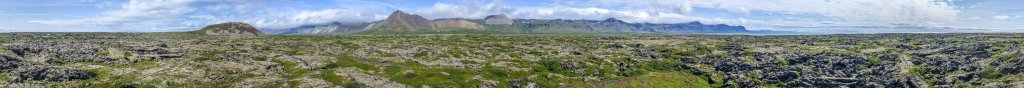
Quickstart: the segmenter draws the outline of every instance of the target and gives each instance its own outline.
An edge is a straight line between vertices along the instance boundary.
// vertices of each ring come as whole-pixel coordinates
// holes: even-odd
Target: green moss
[[[925,71],[924,70],[923,68],[915,66],[911,66],[913,67],[910,67],[910,69],[907,69],[907,75],[921,75],[920,71],[921,72]]]
[[[538,72],[547,72],[560,74],[570,76],[574,76],[577,74],[572,73],[572,69],[563,68],[560,61],[552,60],[544,60],[537,63],[541,65],[541,67],[534,69],[544,69]]]
[[[320,73],[317,78],[323,79],[324,80],[330,82],[335,85],[345,85],[356,84],[351,80],[344,80],[346,79],[338,75],[334,74],[335,73],[331,70],[321,70]]]
[[[415,54],[414,53],[413,57],[422,58],[423,58],[427,57],[429,53],[427,52],[419,52]]]
[[[991,67],[987,67],[985,68],[981,68],[983,69],[979,71],[979,74],[981,74],[983,78],[990,79],[996,79],[1001,78],[1005,75],[1002,72],[998,71],[998,69]]]
[[[146,60],[148,61],[143,61],[130,64],[130,67],[137,68],[145,68],[149,67],[154,66],[156,65],[156,61]]]
[[[325,69],[326,68],[331,69],[335,68],[348,67],[353,67],[358,68],[364,70],[376,70],[380,69],[375,66],[361,63],[350,58],[342,58],[337,61],[337,62],[326,65]]]
[[[358,83],[354,82],[348,82],[340,84],[342,87],[347,88],[368,88],[368,86]],[[349,81],[353,81],[355,80],[351,80]]]
[[[757,79],[761,78],[762,75],[760,73],[756,72],[748,72],[746,75],[752,79]]]
[[[647,63],[649,64],[644,65],[644,67],[650,70],[661,71],[671,71],[682,70],[681,68],[683,65],[683,63],[678,62],[670,60],[664,59],[660,59],[658,60],[653,60],[649,62]]]
[[[790,64],[788,60],[784,58],[779,58],[778,60],[777,58],[778,64],[778,66],[789,66]]]
[[[284,74],[284,77],[288,79],[292,79],[299,78],[308,73],[312,72],[314,70],[304,69],[297,66],[300,64],[296,63],[290,62],[277,59],[273,59],[272,62],[280,63],[284,66],[283,70],[288,74]],[[289,83],[292,84],[298,84],[296,83]]]
[[[649,75],[634,77],[618,81],[618,83],[614,83],[604,87],[611,88],[711,88],[711,84],[707,82],[705,78],[685,72],[666,72],[664,73],[653,73]]]
[[[106,56],[110,54],[109,52],[95,52],[96,55]]]
[[[874,64],[882,64],[882,60],[880,58],[876,57],[870,57],[866,58],[869,63]]]
[[[254,57],[253,60],[260,61],[265,61],[268,59],[265,57]]]
[[[128,57],[133,56],[133,53],[129,51],[125,51],[123,52],[122,52],[124,56]]]
[[[0,73],[0,81],[9,81],[10,79],[8,76],[9,73]]]
[[[93,73],[98,75],[94,78],[89,79],[80,81],[90,83],[90,85],[87,85],[86,88],[118,88],[128,84],[132,84],[132,82],[136,82],[137,78],[137,76],[131,75],[115,75],[109,74],[109,72],[104,70],[98,69],[94,69],[90,70],[86,70],[90,73]],[[152,84],[135,84],[144,86],[149,85],[154,85]]]
[[[221,60],[221,58],[216,58],[215,55],[221,54],[225,54],[226,52],[227,51],[219,50],[215,50],[217,51],[207,52],[203,53],[199,55],[199,57],[194,58],[195,60],[200,61],[207,61],[214,60],[212,61]]]
[[[399,68],[389,68],[392,69],[398,69],[393,71],[384,71],[390,75],[391,80],[408,85],[419,86],[446,87],[475,87],[480,81],[472,81],[468,82],[462,81],[451,81],[454,80],[471,80],[473,74],[480,74],[478,72],[460,69],[450,68],[426,68],[404,67]],[[406,69],[413,71],[411,72],[405,72]]]
[[[335,44],[341,45],[348,49],[358,49],[363,47],[358,44],[357,44],[350,42],[344,41],[338,40],[340,41],[335,41]]]
[[[384,70],[383,71],[387,74],[397,74],[405,70],[401,67],[397,66],[386,66]]]
[[[639,69],[631,69],[633,70],[629,70],[622,73],[622,76],[630,77],[637,76],[645,75],[649,72],[647,70]]]

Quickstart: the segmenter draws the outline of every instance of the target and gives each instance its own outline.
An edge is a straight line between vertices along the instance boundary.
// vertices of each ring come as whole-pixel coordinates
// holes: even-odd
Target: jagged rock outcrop
[[[223,23],[210,25],[205,27],[197,31],[203,34],[209,35],[224,36],[261,36],[265,35],[265,34],[256,28],[246,23],[238,22],[230,22],[226,23]]]
[[[25,42],[25,45],[15,45],[5,47],[19,57],[24,58],[20,61],[42,63],[71,62],[109,62],[119,60],[118,58],[112,58],[102,55],[96,53],[110,53],[101,51],[106,48],[99,45],[94,42],[70,41],[33,41],[31,42]],[[59,59],[49,59],[51,58],[61,58]]]
[[[430,20],[428,20],[418,15],[416,15],[405,13],[401,11],[395,11],[386,19],[376,24],[374,24],[375,28],[380,29],[433,29],[433,26]]]
[[[493,25],[510,25],[514,23],[514,21],[510,18],[505,15],[501,14],[497,15],[494,15],[488,16],[484,19],[486,23],[486,24]]]
[[[55,67],[45,67],[35,66],[33,67],[29,67],[21,68],[17,69],[10,73],[12,78],[14,78],[9,81],[17,83],[22,82],[29,80],[48,81],[65,81],[94,78],[98,74],[88,72],[84,70],[76,69],[65,68]]]
[[[18,58],[14,57],[12,57],[4,55],[0,55],[0,72],[7,72],[16,68],[23,66],[22,60]]]
[[[357,68],[354,68],[351,67],[347,68],[342,68],[338,70],[337,70],[332,74],[336,74],[344,76],[349,77],[355,82],[365,85],[368,87],[375,88],[409,88],[406,85],[392,81],[387,78],[381,77],[376,76],[362,73],[363,71]]]
[[[431,23],[434,25],[434,28],[452,28],[471,29],[483,29],[484,27],[484,26],[474,22],[469,21],[468,19],[463,19],[453,18],[451,19],[441,19],[435,20]]]

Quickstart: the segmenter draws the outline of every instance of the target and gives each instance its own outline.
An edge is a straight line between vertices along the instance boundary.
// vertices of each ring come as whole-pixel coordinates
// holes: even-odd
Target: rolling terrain
[[[190,33],[0,33],[0,58],[0,87],[261,87],[494,87],[734,87],[1020,87],[1024,84],[1022,70],[1024,53],[1021,48],[1024,35],[1018,34],[893,34],[825,35],[744,36],[740,35],[570,35],[492,34],[470,35],[401,35],[291,36],[275,35],[259,37],[210,36]]]

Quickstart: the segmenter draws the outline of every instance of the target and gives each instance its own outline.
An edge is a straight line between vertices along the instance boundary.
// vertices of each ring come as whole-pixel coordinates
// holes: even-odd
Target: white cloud
[[[503,0],[496,0],[489,3],[485,3],[480,0],[461,0],[454,4],[442,3],[436,3],[432,6],[427,8],[418,10],[416,13],[429,19],[448,18],[469,18],[476,19],[483,18],[489,15],[501,14],[511,8],[503,7]]]
[[[818,20],[834,20],[848,22],[874,22],[886,24],[891,23],[956,23],[960,11],[954,5],[950,4],[951,0],[587,0],[583,3],[577,2],[573,2],[565,5],[590,6],[609,7],[623,11],[643,11],[653,13],[676,13],[684,15],[695,13],[705,13],[703,12],[690,12],[691,10],[680,10],[674,11],[670,9],[702,8],[722,10],[741,15],[749,14],[755,11],[773,14],[810,15],[818,15],[830,18],[827,19],[814,18]]]
[[[679,4],[676,5],[678,5],[677,8],[680,9],[680,12],[687,13],[691,13],[693,11],[692,2],[688,1],[685,1]]]
[[[1000,20],[1005,20],[1011,18],[1011,16],[994,16],[991,18],[995,19]]]
[[[610,3],[625,4],[627,9],[622,9],[602,8],[608,5],[599,4],[591,6],[577,6],[556,4],[551,6],[540,6],[511,8],[502,6],[502,1],[498,0],[490,3],[484,3],[480,0],[463,0],[455,4],[443,3],[436,3],[430,7],[418,10],[418,14],[430,19],[445,18],[472,18],[477,19],[482,18],[488,15],[499,14],[505,14],[517,19],[571,19],[594,20],[604,20],[610,18],[614,18],[633,23],[682,23],[696,21],[701,21],[702,23],[717,24],[727,23],[733,25],[745,25],[764,21],[744,19],[734,19],[708,18],[687,16],[686,14],[691,13],[693,10],[689,1],[671,0],[656,0],[655,2],[635,1],[598,0],[601,3]],[[557,3],[572,4],[577,4],[580,2],[570,1]],[[742,9],[737,12],[750,12],[746,9]],[[656,4],[654,5],[646,5],[648,4]]]
[[[535,7],[531,8],[519,8],[513,11],[508,14],[514,18],[533,19],[580,19],[597,20],[606,19],[611,17],[615,17],[626,20],[633,21],[632,18],[638,18],[643,17],[650,16],[650,13],[644,12],[615,11],[609,9],[597,8],[582,8],[560,7]]]
[[[293,21],[306,22],[321,23],[325,22],[346,21],[360,21],[362,22],[378,20],[379,19],[375,19],[374,20],[375,16],[379,16],[381,15],[376,15],[377,11],[364,11],[360,9],[325,9],[327,10],[313,11],[303,11],[297,14],[290,19]],[[369,16],[371,18],[365,18]]]
[[[604,20],[610,18],[614,18],[633,23],[682,23],[695,21],[699,21],[703,23],[716,24],[744,25],[746,24],[762,22],[757,20],[739,19],[708,18],[687,16],[681,13],[659,12],[634,11],[616,10],[592,7],[586,8],[556,7],[533,7],[531,8],[520,8],[516,9],[509,14],[512,18],[529,19],[572,19],[595,20]]]
[[[731,12],[741,14],[750,14],[750,10],[749,10],[744,7],[737,7],[739,8],[730,10]]]
[[[386,17],[379,14],[381,10],[363,8],[359,9],[353,9],[331,8],[319,10],[299,10],[285,7],[273,8],[259,1],[241,0],[131,0],[122,4],[118,9],[105,12],[98,16],[92,17],[86,17],[78,19],[44,20],[28,21],[30,22],[43,24],[53,26],[54,31],[110,31],[133,32],[176,31],[196,30],[194,29],[210,24],[226,22],[246,22],[260,28],[286,28],[312,24],[319,24],[333,22],[367,22],[376,21]]]
[[[222,0],[220,3],[219,1],[217,5],[212,5],[203,7],[204,9],[205,10],[213,12],[224,12],[242,14],[248,14],[253,12],[257,12],[259,10],[268,9],[265,7],[269,7],[263,3],[256,3],[259,1],[243,0]]]
[[[581,5],[592,7],[610,7],[618,9],[627,9],[631,11],[637,11],[656,12],[671,13],[688,14],[693,12],[694,3],[697,3],[690,0],[589,0],[585,3],[575,2],[566,2],[563,4],[570,5],[577,5],[577,6]]]
[[[62,20],[53,20],[31,21],[29,22],[39,23],[61,27],[69,28],[90,29],[107,29],[105,30],[116,29],[111,31],[132,31],[136,32],[143,31],[161,31],[176,27],[172,25],[166,25],[176,21],[180,21],[179,16],[195,11],[197,9],[187,6],[197,1],[198,0],[158,0],[154,1],[150,0],[131,0],[126,3],[121,5],[121,9],[116,10],[104,13],[99,16],[80,19]]]
[[[954,6],[950,4],[945,0],[694,0],[697,7],[723,9],[739,11],[747,10],[754,11],[760,11],[784,13],[803,13],[816,14],[830,17],[834,17],[846,21],[868,21],[875,22],[898,23],[931,22],[952,22],[956,20],[959,10]]]
[[[334,22],[368,22],[381,20],[387,17],[379,14],[381,10],[352,9],[323,9],[325,10],[311,11],[297,11],[285,12],[281,14],[278,14],[263,16],[261,18],[246,20],[242,20],[252,24],[255,26],[264,28],[279,29],[294,27],[297,27],[303,25],[316,24],[320,24]]]
[[[981,17],[975,16],[971,16],[973,17],[969,17],[968,19],[973,20],[981,19]]]

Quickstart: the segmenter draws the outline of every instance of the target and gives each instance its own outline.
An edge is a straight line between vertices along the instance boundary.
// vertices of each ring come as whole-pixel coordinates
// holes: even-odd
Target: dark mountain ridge
[[[589,20],[537,19],[514,19],[501,14],[488,16],[484,19],[444,18],[443,19],[429,20],[417,15],[405,13],[401,11],[395,11],[386,19],[379,21],[367,23],[332,23],[316,25],[307,25],[294,28],[284,29],[277,29],[274,31],[283,31],[273,34],[347,34],[360,31],[369,30],[406,30],[410,31],[425,30],[433,30],[457,28],[464,29],[505,30],[514,30],[520,33],[543,33],[547,31],[564,31],[569,33],[578,32],[626,32],[649,33],[752,33],[743,26],[734,26],[722,24],[706,24],[696,21],[685,23],[629,23],[615,18],[611,18],[604,20]],[[536,30],[546,30],[544,31],[534,31]]]
[[[622,31],[645,32],[655,32],[678,33],[749,33],[750,31],[745,29],[743,26],[732,26],[723,24],[707,25],[701,23],[697,21],[685,23],[670,24],[664,23],[628,23],[614,18],[610,18],[602,21],[596,20],[564,20],[558,19],[554,20],[532,19],[517,19],[515,23],[524,27],[522,28],[533,29],[555,29],[574,30],[597,31]]]

